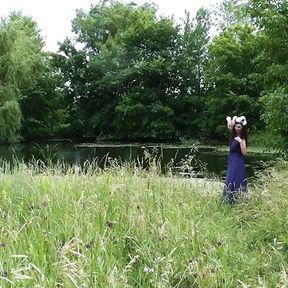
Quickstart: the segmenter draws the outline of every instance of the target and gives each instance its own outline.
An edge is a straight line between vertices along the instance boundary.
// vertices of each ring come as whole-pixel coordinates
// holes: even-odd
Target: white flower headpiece
[[[239,123],[243,126],[246,126],[247,125],[247,121],[245,116],[233,116],[232,120],[230,116],[227,116],[226,118],[227,122],[229,125],[233,125],[233,127],[235,123]]]

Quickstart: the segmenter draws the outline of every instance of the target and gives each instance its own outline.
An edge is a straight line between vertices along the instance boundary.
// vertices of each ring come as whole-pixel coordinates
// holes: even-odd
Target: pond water
[[[148,167],[154,159],[158,166],[164,172],[169,169],[173,172],[195,177],[216,176],[224,178],[227,167],[228,150],[223,152],[217,151],[216,147],[214,148],[199,148],[164,145],[101,145],[82,143],[61,142],[63,143],[25,143],[9,145],[1,145],[0,158],[5,161],[13,163],[15,159],[26,162],[27,163],[33,159],[48,160],[54,163],[61,161],[68,164],[75,164],[81,166],[86,161],[97,161],[98,165],[102,168],[116,158],[119,164],[133,161],[143,167]],[[246,164],[247,178],[254,178],[258,170],[260,171],[273,159],[273,155],[261,153],[250,153],[246,159]]]

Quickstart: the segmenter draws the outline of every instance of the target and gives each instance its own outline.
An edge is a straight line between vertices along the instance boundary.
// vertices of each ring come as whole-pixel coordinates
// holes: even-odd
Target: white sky
[[[37,23],[41,31],[41,35],[46,43],[45,50],[56,52],[58,47],[57,41],[63,41],[66,36],[70,37],[72,36],[71,27],[71,21],[76,15],[75,10],[81,8],[88,12],[91,4],[98,4],[98,0],[37,0],[0,0],[0,17],[7,17],[11,11],[22,11],[24,15],[31,16]],[[220,0],[145,0],[123,1],[121,2],[133,2],[141,5],[144,3],[155,3],[158,7],[158,14],[168,16],[174,15],[175,19],[183,18],[185,10],[189,11],[192,17],[194,17],[197,10],[202,7],[209,7],[209,5],[213,5],[220,2]]]

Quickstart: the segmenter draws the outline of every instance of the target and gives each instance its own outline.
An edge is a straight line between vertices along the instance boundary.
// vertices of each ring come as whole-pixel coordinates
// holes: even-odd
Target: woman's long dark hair
[[[237,135],[236,136],[235,126],[236,124],[240,124],[242,127],[241,133],[240,136],[241,139],[245,139],[246,143],[246,146],[248,146],[247,131],[247,130],[246,126],[244,126],[240,123],[235,123],[233,127],[232,132],[231,138],[230,140],[234,139]]]

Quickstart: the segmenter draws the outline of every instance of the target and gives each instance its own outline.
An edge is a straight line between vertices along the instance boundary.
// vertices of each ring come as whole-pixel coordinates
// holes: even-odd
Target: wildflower
[[[155,258],[155,259],[156,262],[160,262],[164,260],[165,258],[166,257],[161,257],[159,256]]]
[[[154,271],[154,269],[149,267],[144,267],[144,273],[145,273],[149,274],[147,273],[153,273]]]

